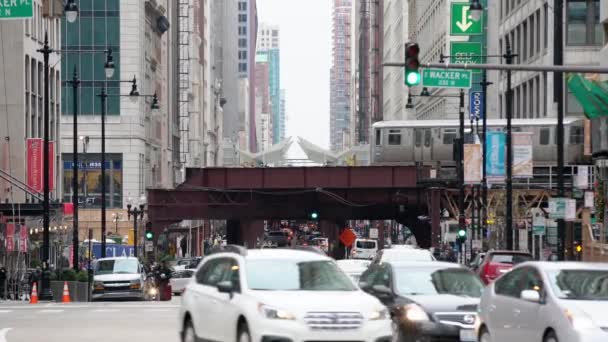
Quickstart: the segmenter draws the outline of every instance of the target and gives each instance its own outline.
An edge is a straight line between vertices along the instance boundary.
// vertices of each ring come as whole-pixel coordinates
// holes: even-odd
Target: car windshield
[[[600,300],[604,301],[608,300],[608,270],[556,270],[554,271],[547,271],[548,278],[550,279],[551,286],[556,296],[561,299],[576,300]]]
[[[531,255],[523,254],[493,254],[491,260],[492,263],[499,263],[516,265],[517,264],[532,260],[532,256]]]
[[[111,259],[107,260],[101,260],[96,263],[95,273],[98,275],[109,274],[133,274],[138,273],[138,261],[134,259]]]
[[[363,241],[359,240],[357,241],[356,242],[356,248],[367,249],[375,249],[376,247],[376,242],[374,241]]]
[[[403,248],[403,249],[384,250],[382,257],[382,262],[412,261],[431,261],[435,260],[431,253],[427,250],[407,249]]]
[[[476,275],[466,269],[452,268],[443,269],[397,268],[395,271],[395,285],[399,294],[406,295],[427,295],[448,294],[472,297],[480,297],[483,289],[483,285]]]
[[[338,267],[333,261],[327,260],[319,260],[302,262],[287,260],[251,260],[247,262],[247,268],[246,275],[249,288],[253,290],[282,291],[295,291],[299,290],[310,291],[353,291],[357,289],[352,282]]]

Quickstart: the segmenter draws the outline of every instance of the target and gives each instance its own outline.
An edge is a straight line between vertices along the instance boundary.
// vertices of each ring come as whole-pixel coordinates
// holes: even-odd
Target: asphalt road
[[[179,297],[169,302],[116,302],[57,304],[47,304],[41,303],[36,305],[9,303],[0,303],[0,342],[30,342],[34,341],[57,342],[94,342],[117,341],[131,341],[150,342],[159,341],[168,342],[179,341],[177,324],[179,305]]]

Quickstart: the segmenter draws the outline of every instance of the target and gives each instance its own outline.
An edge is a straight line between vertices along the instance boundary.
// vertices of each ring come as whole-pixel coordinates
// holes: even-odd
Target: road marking
[[[171,310],[168,308],[163,309],[161,308],[156,308],[152,309],[145,309],[142,311],[150,313],[157,312],[168,312]]]
[[[50,309],[46,309],[44,310],[39,310],[38,313],[60,313],[64,311],[65,310]]]
[[[95,309],[90,312],[102,313],[103,311],[103,313],[114,312],[118,312],[121,310],[117,309]]]
[[[0,330],[0,342],[7,342],[6,337],[7,333],[13,328],[5,328]]]
[[[12,310],[0,310],[0,313],[8,313],[12,312]]]

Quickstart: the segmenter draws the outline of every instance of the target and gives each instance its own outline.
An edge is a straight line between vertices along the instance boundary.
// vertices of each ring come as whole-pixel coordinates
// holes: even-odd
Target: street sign
[[[549,215],[551,219],[564,219],[566,214],[567,199],[565,198],[551,198],[549,201]]]
[[[33,0],[0,0],[0,19],[10,19],[33,18]]]
[[[340,233],[339,240],[347,247],[351,247],[357,237],[355,233],[351,230],[352,229],[347,228],[346,229],[345,228],[341,234]]]
[[[476,21],[472,19],[470,9],[470,2],[453,2],[451,6],[450,33],[454,36],[473,35],[481,35],[483,31],[483,14],[480,19]]]
[[[372,239],[378,239],[378,229],[376,228],[370,228],[369,231],[369,238]]]
[[[450,59],[452,63],[457,64],[481,64],[483,60],[481,56],[482,56],[482,46],[481,42],[465,42],[451,41],[450,44]],[[475,73],[479,73],[482,71],[478,69],[472,71]]]
[[[485,114],[483,111],[484,104],[485,98],[484,100],[483,92],[479,91],[469,91],[470,99],[469,103],[470,115],[470,119],[472,120],[476,118],[483,119]]]
[[[471,88],[472,84],[472,72],[468,70],[434,69],[423,69],[423,86],[426,87],[453,88]]]
[[[545,229],[546,223],[544,213],[542,209],[538,208],[533,208],[532,211],[532,222],[533,228],[532,230],[534,235],[544,235],[545,233]]]
[[[154,250],[152,241],[146,241],[145,244],[145,252],[153,252]]]

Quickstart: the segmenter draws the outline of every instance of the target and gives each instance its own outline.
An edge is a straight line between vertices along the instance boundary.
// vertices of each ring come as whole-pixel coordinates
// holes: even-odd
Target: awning
[[[580,74],[567,74],[567,84],[569,89],[581,105],[587,118],[591,119],[601,116],[608,116],[608,82],[602,82],[587,79]]]

